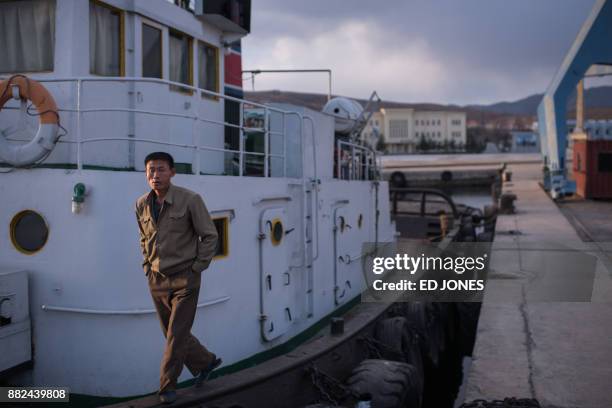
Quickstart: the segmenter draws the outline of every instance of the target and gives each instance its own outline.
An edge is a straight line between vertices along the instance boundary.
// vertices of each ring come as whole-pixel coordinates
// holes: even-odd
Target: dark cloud
[[[447,91],[448,102],[476,102],[478,97],[508,99],[518,95],[491,95],[489,91],[478,93],[473,87],[479,87],[479,78],[484,76],[495,82],[496,77],[500,84],[485,83],[484,86],[497,86],[502,90],[516,84],[516,89],[522,89],[521,81],[532,81],[529,85],[539,87],[531,93],[543,91],[571,45],[579,29],[592,7],[594,0],[417,0],[409,1],[391,0],[383,1],[361,0],[312,0],[305,2],[281,0],[258,0],[253,2],[252,32],[246,44],[253,47],[280,37],[306,38],[333,31],[349,22],[365,23],[381,32],[385,38],[374,46],[394,54],[401,53],[404,47],[415,42],[426,44],[430,56],[456,74],[455,80],[466,85]]]

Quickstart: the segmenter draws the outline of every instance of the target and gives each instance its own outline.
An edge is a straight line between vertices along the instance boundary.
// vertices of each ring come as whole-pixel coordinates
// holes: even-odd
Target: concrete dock
[[[491,400],[509,397],[538,399],[543,408],[612,408],[612,276],[612,228],[605,233],[591,225],[580,224],[586,230],[593,229],[597,231],[595,242],[586,242],[558,207],[541,188],[537,181],[526,177],[504,185],[504,189],[517,195],[516,214],[498,216],[496,236],[491,255],[491,274],[498,278],[488,282],[479,322],[472,363],[468,373],[465,391],[465,401],[480,399]],[[534,284],[528,276],[546,271],[552,283],[559,272],[559,279],[580,278],[579,286],[592,279],[592,292],[585,297],[551,300],[528,295]],[[612,203],[605,203],[607,208],[612,208]],[[592,215],[600,214],[598,209]],[[583,215],[583,221],[590,218]]]

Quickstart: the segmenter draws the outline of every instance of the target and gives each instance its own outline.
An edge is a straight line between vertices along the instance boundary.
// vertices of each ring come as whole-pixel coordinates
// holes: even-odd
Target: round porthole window
[[[284,229],[282,223],[279,219],[275,219],[272,223],[271,230],[271,236],[272,244],[275,245],[279,245],[283,237],[284,233]]]
[[[16,214],[13,218],[10,225],[10,236],[13,244],[17,250],[25,254],[34,254],[43,248],[47,241],[48,237],[48,227],[43,217],[35,211],[29,210],[25,210]]]

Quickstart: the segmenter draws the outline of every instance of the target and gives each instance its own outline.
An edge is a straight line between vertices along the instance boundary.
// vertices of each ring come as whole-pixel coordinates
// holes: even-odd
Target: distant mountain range
[[[426,103],[410,103],[387,101],[382,101],[380,108],[413,108],[419,110],[438,110],[465,111],[469,119],[484,122],[489,122],[498,120],[503,117],[517,117],[529,120],[536,120],[537,108],[544,94],[535,94],[512,102],[502,102],[486,105],[467,105],[463,106]],[[327,101],[327,96],[323,94],[292,92],[274,90],[269,91],[245,92],[246,99],[258,102],[275,103],[289,103],[308,107],[314,110],[321,110]],[[587,118],[612,118],[612,86],[601,86],[585,89],[585,105]],[[568,111],[571,115],[575,108],[575,92],[568,102]],[[365,106],[367,100],[356,99]]]
[[[466,108],[503,114],[516,115],[536,115],[538,106],[544,94],[535,94],[513,102],[501,102],[488,105],[468,105]],[[601,86],[592,88],[586,89],[584,94],[585,108],[592,108],[596,109],[607,108],[612,108],[612,86]],[[576,98],[575,92],[570,98],[568,102],[568,109],[572,112],[575,108]]]

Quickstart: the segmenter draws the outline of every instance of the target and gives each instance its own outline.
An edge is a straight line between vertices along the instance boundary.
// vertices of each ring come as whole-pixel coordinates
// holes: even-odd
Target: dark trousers
[[[177,380],[185,364],[190,372],[195,376],[212,362],[216,356],[205,348],[191,333],[191,329],[195,316],[201,280],[201,273],[192,271],[190,267],[186,270],[168,277],[158,273],[150,272],[148,278],[149,286],[152,297],[166,341],[165,349],[160,368],[160,393],[176,389]]]

